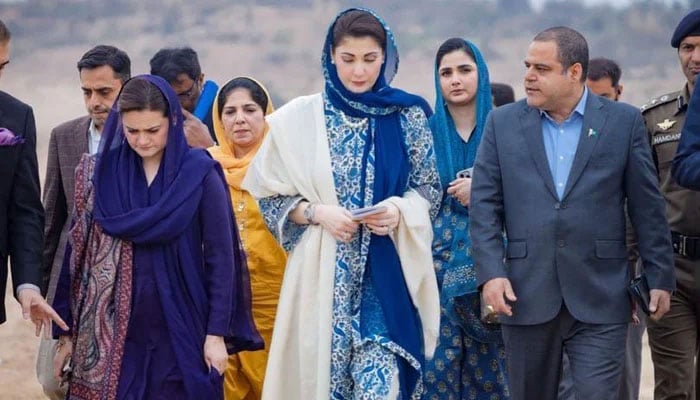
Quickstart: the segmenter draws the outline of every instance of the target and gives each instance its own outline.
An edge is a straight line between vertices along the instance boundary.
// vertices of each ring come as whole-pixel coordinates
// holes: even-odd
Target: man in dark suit
[[[580,399],[617,399],[631,305],[626,289],[630,279],[625,242],[625,200],[638,237],[639,249],[651,291],[650,307],[653,319],[659,319],[669,308],[670,293],[674,288],[671,240],[641,115],[634,107],[593,95],[585,86],[589,49],[584,36],[569,28],[556,26],[539,33],[530,45],[525,61],[525,83],[526,99],[494,110],[490,114],[475,162],[470,212],[471,230],[478,283],[482,288],[485,308],[500,314],[508,361],[509,385],[513,399],[556,400],[563,352],[569,357],[576,392]],[[502,234],[505,229],[508,239],[504,250]]]
[[[124,82],[130,78],[131,70],[131,63],[127,53],[113,46],[98,45],[85,53],[77,63],[82,93],[88,115],[63,123],[52,130],[49,143],[47,167],[44,183],[43,202],[46,218],[44,229],[45,238],[42,262],[42,287],[50,304],[53,300],[62,264],[70,227],[74,196],[74,171],[84,153],[95,154],[98,150],[102,129],[114,102],[119,93]],[[37,363],[37,375],[46,395],[52,399],[60,399],[65,397],[65,392],[53,377],[53,358],[57,342],[52,339],[45,339],[41,341]]]
[[[646,326],[646,320],[642,314],[642,310],[633,310],[633,321],[628,326],[625,358],[624,362],[619,394],[619,400],[637,400],[639,396],[641,374],[642,352],[642,339]],[[619,101],[623,91],[623,86],[620,82],[622,74],[620,66],[614,61],[607,58],[600,57],[590,59],[587,72],[586,85],[591,93],[615,101]],[[573,389],[573,382],[566,354],[563,359],[563,372],[559,392],[559,400],[572,400],[576,398]],[[628,255],[630,262],[630,271],[633,276],[637,275],[637,259],[636,250],[632,249],[631,242],[637,242],[633,238],[633,232],[628,232]]]
[[[678,149],[673,162],[673,177],[680,185],[692,190],[700,191],[700,91],[693,94],[689,107],[688,118],[679,142]]]
[[[44,215],[41,203],[36,152],[36,131],[32,108],[4,92],[0,92],[0,127],[5,128],[0,141],[0,169],[3,177],[0,181],[0,285],[3,300],[0,304],[0,324],[6,321],[4,296],[8,275],[8,256],[10,260],[14,292],[22,307],[23,318],[32,320],[36,327],[36,334],[39,334],[43,325],[48,336],[52,319],[62,326],[66,325],[44,299],[41,295],[39,286],[41,282],[40,270]],[[10,33],[4,23],[0,20],[0,74],[9,62],[10,40]]]

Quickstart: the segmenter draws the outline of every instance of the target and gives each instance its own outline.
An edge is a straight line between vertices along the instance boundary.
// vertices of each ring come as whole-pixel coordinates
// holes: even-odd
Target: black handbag
[[[650,301],[650,291],[645,273],[631,280],[629,285],[627,288],[632,298],[637,304],[642,311],[648,316],[650,315],[649,305]]]

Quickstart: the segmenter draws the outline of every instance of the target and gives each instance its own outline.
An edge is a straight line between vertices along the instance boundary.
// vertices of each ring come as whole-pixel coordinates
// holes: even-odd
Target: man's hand
[[[670,302],[671,294],[669,291],[658,289],[650,289],[650,299],[649,310],[651,314],[650,316],[652,320],[657,321],[661,319],[670,309]]]
[[[195,116],[183,108],[182,111],[185,118],[183,126],[187,142],[190,147],[197,148],[207,148],[215,145],[215,143],[211,136],[207,126]]]
[[[29,319],[35,324],[35,335],[39,337],[43,325],[44,330],[44,337],[48,339],[51,338],[51,321],[53,320],[58,326],[64,330],[69,329],[65,322],[59,316],[55,311],[37,291],[31,288],[20,289],[18,295],[18,299],[21,305],[24,320]]]
[[[496,314],[503,314],[508,316],[512,316],[512,307],[506,303],[506,299],[511,302],[515,302],[517,298],[514,293],[510,281],[506,278],[495,278],[488,281],[483,285],[482,292],[482,296],[486,307],[491,307]]]

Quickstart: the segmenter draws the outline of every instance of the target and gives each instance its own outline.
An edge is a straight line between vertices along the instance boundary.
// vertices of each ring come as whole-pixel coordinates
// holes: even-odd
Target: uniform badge
[[[669,129],[674,126],[677,121],[673,120],[669,120],[668,118],[663,121],[664,122],[657,123],[657,125],[661,130],[665,131]]]

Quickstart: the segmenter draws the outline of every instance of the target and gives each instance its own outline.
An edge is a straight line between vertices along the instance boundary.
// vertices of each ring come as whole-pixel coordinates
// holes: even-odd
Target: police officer
[[[671,298],[671,310],[659,321],[648,320],[648,331],[655,376],[655,400],[668,399],[699,399],[697,363],[700,318],[700,301],[698,279],[700,268],[700,193],[682,188],[676,183],[671,174],[672,165],[683,127],[688,103],[696,81],[696,74],[700,72],[700,9],[691,12],[682,19],[673,34],[671,45],[678,50],[680,64],[687,81],[680,91],[669,93],[653,99],[642,107],[642,111],[659,177],[660,187],[666,201],[668,221],[672,231],[677,289]]]

